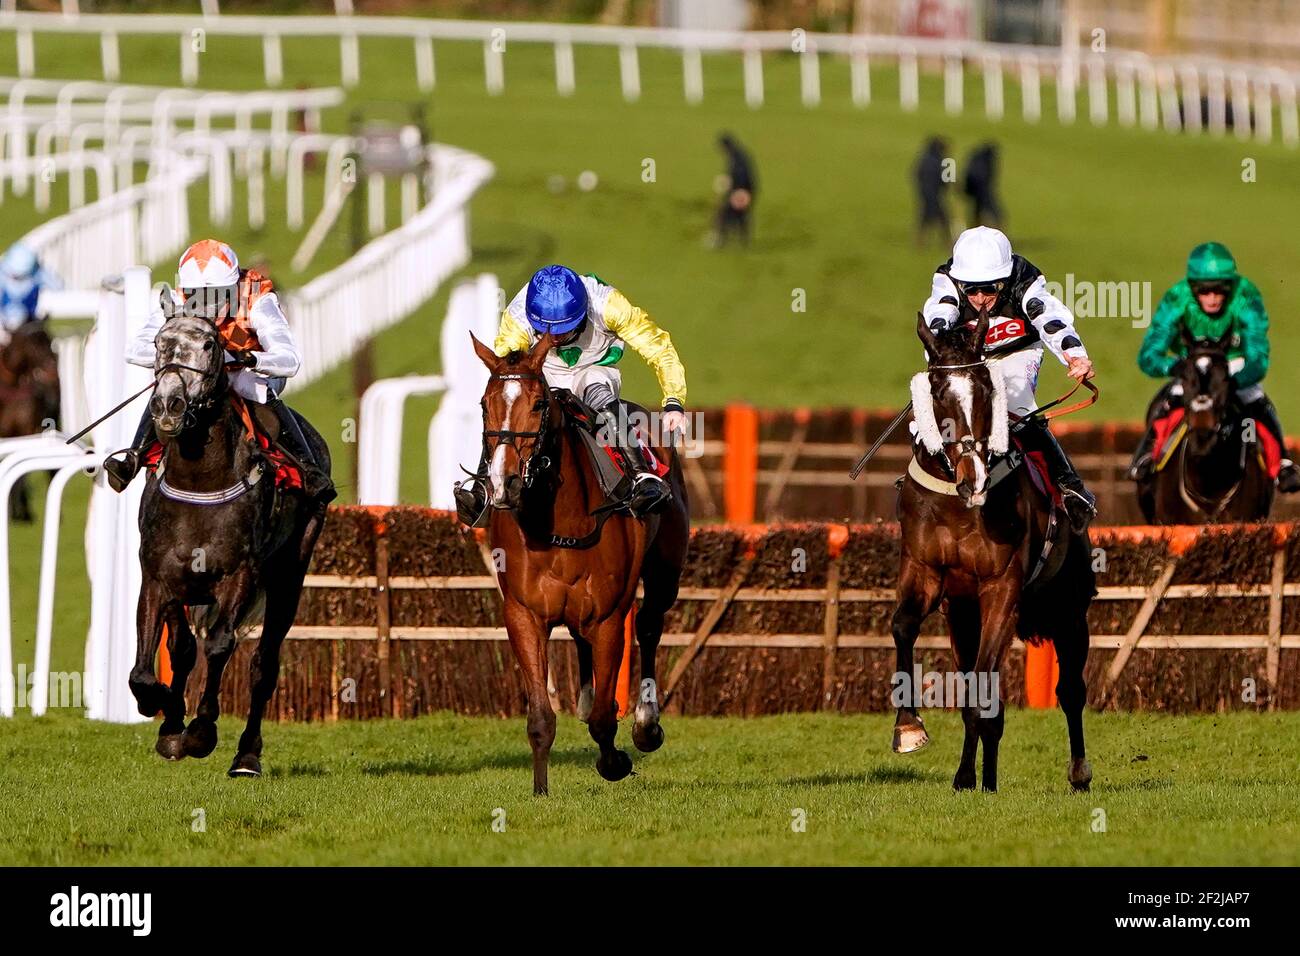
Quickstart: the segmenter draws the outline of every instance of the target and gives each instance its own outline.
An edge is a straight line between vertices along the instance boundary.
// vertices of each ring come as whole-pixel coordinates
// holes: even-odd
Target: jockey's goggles
[[[958,283],[961,292],[967,296],[979,294],[992,295],[1000,295],[1006,286],[1006,280],[964,283]]]
[[[1190,283],[1193,293],[1198,296],[1202,295],[1217,294],[1228,296],[1232,293],[1234,286],[1232,283],[1220,280],[1215,280],[1211,281],[1199,281]]]
[[[233,315],[237,312],[238,285],[229,286],[181,290],[182,301],[179,310],[183,315],[215,321],[222,316],[224,307],[226,315]]]

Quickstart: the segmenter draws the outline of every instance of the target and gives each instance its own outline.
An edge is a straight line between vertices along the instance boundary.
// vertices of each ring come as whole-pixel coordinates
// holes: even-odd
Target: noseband
[[[548,432],[550,402],[549,393],[543,403],[537,430],[484,429],[483,434],[484,439],[496,438],[498,443],[513,447],[521,459],[520,474],[526,488],[531,488],[537,477],[548,469],[551,463],[547,456],[539,454]],[[529,380],[545,382],[540,373],[504,373],[490,375],[489,381],[518,381]],[[515,444],[515,439],[532,439],[528,457],[524,457],[519,447]],[[484,407],[484,418],[486,427],[486,407]]]
[[[218,395],[215,389],[209,389],[203,398],[192,401],[181,392],[186,401],[186,406],[183,418],[183,427],[187,429],[195,424],[199,415],[212,407],[217,399]],[[186,370],[194,372],[202,376],[204,380],[211,378],[215,379],[216,374],[208,370],[173,362],[165,365],[158,369],[155,374],[155,385],[169,372],[179,373]]]

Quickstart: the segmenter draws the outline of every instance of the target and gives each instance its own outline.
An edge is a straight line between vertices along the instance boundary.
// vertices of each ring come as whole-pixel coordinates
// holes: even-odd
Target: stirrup
[[[121,459],[110,456],[104,459],[103,466],[110,488],[119,494],[123,492],[140,470],[141,456],[134,448],[123,450]]]
[[[1094,496],[1085,489],[1061,485],[1060,489],[1065,506],[1072,528],[1076,533],[1081,534],[1087,529],[1092,520],[1097,515],[1096,500]]]
[[[664,510],[672,499],[672,493],[665,481],[657,475],[649,472],[639,472],[635,476],[628,500],[629,511],[638,518],[653,514],[657,514]]]
[[[465,483],[456,482],[452,491],[457,504],[457,516],[462,523],[471,528],[478,528],[486,526],[490,509],[484,494],[481,499]],[[477,483],[472,486],[477,489]]]

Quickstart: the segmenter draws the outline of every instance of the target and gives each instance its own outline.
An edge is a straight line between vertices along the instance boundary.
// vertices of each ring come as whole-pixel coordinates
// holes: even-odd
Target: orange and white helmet
[[[203,239],[191,245],[180,258],[178,266],[178,288],[186,290],[229,287],[238,284],[240,275],[238,260],[232,248],[223,242],[213,239]]]

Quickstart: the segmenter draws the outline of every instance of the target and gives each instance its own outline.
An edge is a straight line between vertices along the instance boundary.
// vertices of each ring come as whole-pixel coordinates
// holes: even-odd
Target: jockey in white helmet
[[[126,361],[153,369],[155,358],[155,339],[164,322],[174,315],[185,315],[210,320],[218,329],[225,344],[227,362],[243,367],[227,370],[232,390],[243,398],[272,412],[279,426],[278,441],[304,465],[303,488],[308,497],[334,498],[335,494],[330,477],[320,469],[293,412],[278,397],[287,379],[299,372],[301,356],[270,279],[254,269],[241,269],[234,250],[224,242],[208,238],[192,244],[178,260],[178,292],[164,286],[146,325],[127,347]],[[121,491],[138,472],[142,458],[155,441],[151,416],[146,409],[132,446],[120,460],[108,459],[105,463],[110,485]]]
[[[1094,370],[1067,306],[1049,292],[1043,274],[1026,259],[1013,253],[1008,238],[998,229],[981,226],[964,231],[956,240],[951,258],[936,269],[930,294],[921,311],[930,328],[938,333],[962,323],[975,324],[981,310],[988,309],[990,319],[984,354],[1001,368],[1006,387],[1008,411],[1023,417],[1037,406],[1035,390],[1045,347],[1066,366],[1069,377],[1082,381],[1093,377]],[[1073,527],[1081,531],[1095,513],[1095,501],[1043,420],[1035,416],[1018,428],[1017,435],[1027,450],[1041,452],[1064,497]]]

